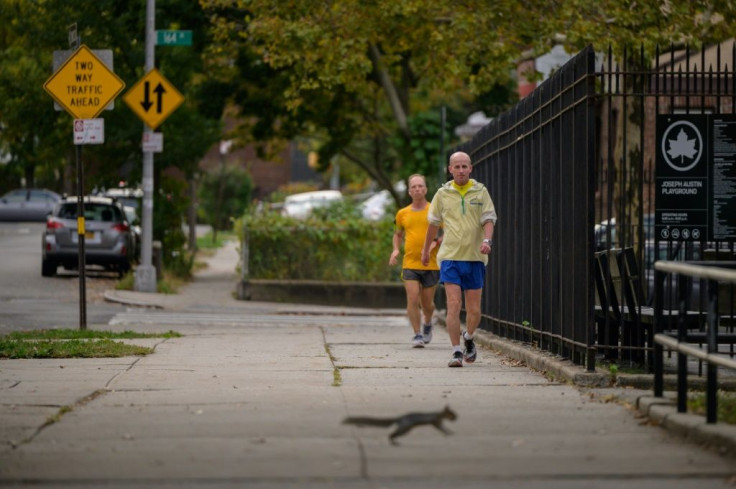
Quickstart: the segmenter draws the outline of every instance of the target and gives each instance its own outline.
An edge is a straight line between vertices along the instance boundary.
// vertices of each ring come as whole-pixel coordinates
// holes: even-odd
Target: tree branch
[[[369,47],[369,55],[375,70],[377,74],[381,85],[385,92],[397,123],[403,135],[408,139],[411,137],[410,131],[408,125],[406,112],[403,107],[395,86],[389,76],[382,62],[381,55],[376,45],[372,43]]]

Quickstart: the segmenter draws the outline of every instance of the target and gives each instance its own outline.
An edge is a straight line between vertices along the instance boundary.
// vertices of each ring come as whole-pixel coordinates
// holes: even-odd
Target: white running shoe
[[[431,342],[432,336],[432,324],[427,324],[423,325],[423,330],[422,332],[423,336],[424,344],[428,344]]]

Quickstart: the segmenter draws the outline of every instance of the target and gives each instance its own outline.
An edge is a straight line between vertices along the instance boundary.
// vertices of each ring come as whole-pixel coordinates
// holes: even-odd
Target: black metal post
[[[654,332],[655,336],[663,331],[663,298],[665,273],[655,269],[655,309]],[[654,356],[653,360],[654,368],[654,395],[657,397],[663,397],[663,375],[664,371],[663,362],[663,346],[658,343],[654,342],[653,346]]]
[[[85,273],[86,266],[85,251],[85,233],[84,200],[84,180],[82,160],[82,146],[77,144],[76,151],[76,161],[78,181],[77,190],[77,202],[78,206],[77,215],[78,253],[79,283],[79,309],[80,313],[79,322],[79,330],[87,330],[86,313],[86,296]]]
[[[713,280],[708,280],[708,302],[707,331],[707,350],[709,354],[715,354],[717,351],[718,315],[718,282]],[[717,419],[717,366],[709,361],[707,365],[706,413],[706,419],[709,424],[716,423]]]
[[[686,323],[688,287],[688,276],[679,273],[678,278],[679,312],[678,319],[678,329],[677,338],[679,343],[685,343],[687,335]],[[677,359],[678,363],[677,386],[677,408],[678,412],[683,413],[687,412],[687,355],[678,350]]]

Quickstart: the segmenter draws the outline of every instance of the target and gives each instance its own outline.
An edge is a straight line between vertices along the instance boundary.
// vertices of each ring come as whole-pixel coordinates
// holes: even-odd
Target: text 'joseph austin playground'
[[[699,180],[695,180],[691,181],[666,181],[662,183],[662,195],[697,195],[699,189],[704,188],[704,182]]]

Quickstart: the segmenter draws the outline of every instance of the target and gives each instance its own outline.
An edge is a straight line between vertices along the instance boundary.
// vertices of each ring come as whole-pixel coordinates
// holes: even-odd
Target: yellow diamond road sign
[[[150,128],[155,129],[183,102],[184,98],[180,92],[154,68],[136,83],[122,98],[126,103]]]
[[[68,112],[77,119],[92,119],[97,117],[105,108],[125,87],[125,83],[112,71],[86,46],[82,44],[44,84],[44,89]]]

